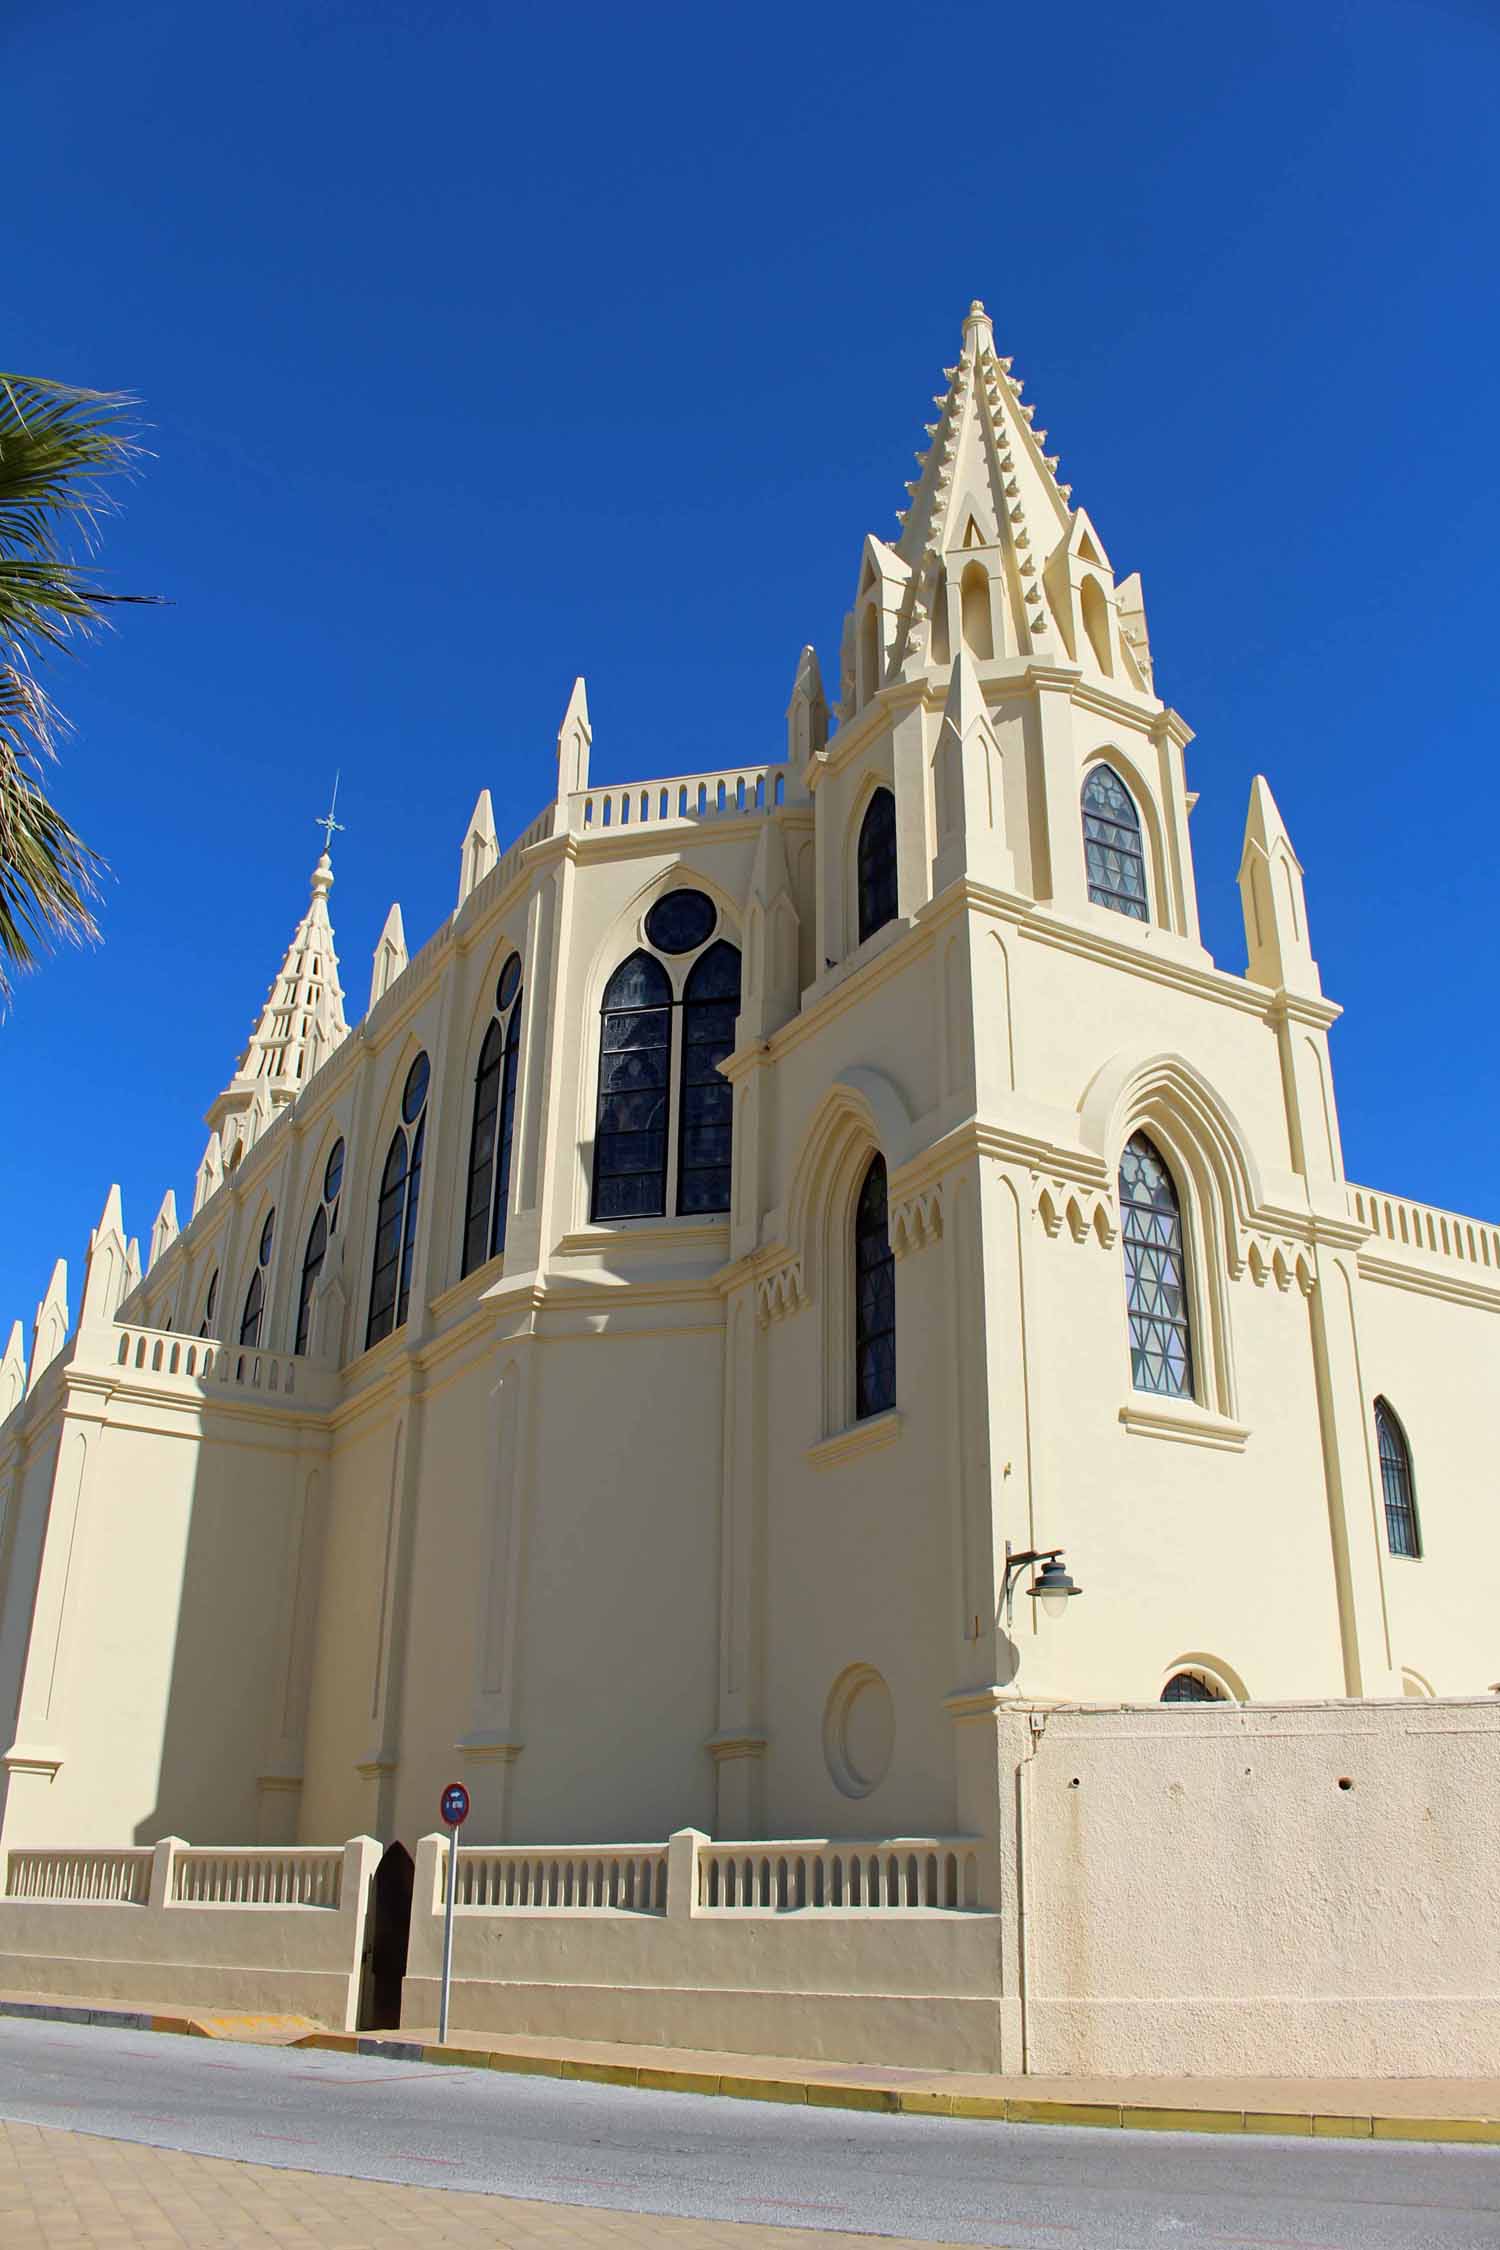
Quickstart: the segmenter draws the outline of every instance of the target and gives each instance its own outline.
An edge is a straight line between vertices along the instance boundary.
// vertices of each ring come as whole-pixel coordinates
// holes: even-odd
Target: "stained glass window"
[[[894,1260],[888,1233],[887,1173],[884,1157],[876,1153],[867,1169],[855,1211],[855,1337],[856,1419],[864,1419],[892,1408],[895,1403],[895,1301]]]
[[[320,1204],[312,1223],[305,1251],[301,1278],[294,1350],[299,1355],[307,1351],[310,1332],[313,1293],[327,1250],[329,1229],[326,1207]]]
[[[1400,1423],[1384,1399],[1376,1399],[1375,1413],[1389,1552],[1397,1556],[1419,1559],[1422,1551],[1416,1508],[1410,1451]]]
[[[666,1204],[672,991],[665,969],[649,954],[638,949],[616,970],[604,993],[595,1140],[592,1215],[596,1220],[665,1214]]]
[[[425,1052],[412,1063],[403,1092],[402,1117],[390,1143],[383,1171],[378,1205],[370,1303],[366,1339],[367,1350],[407,1319],[418,1215],[425,1128],[425,1102],[431,1073]]]
[[[645,933],[652,946],[662,953],[676,955],[693,951],[707,940],[714,928],[717,916],[713,902],[704,893],[691,889],[677,889],[668,892],[653,904],[646,916]]]
[[[503,1250],[509,1197],[522,1004],[520,957],[513,954],[502,971],[496,989],[496,1015],[486,1032],[476,1072],[462,1266],[464,1276]]]
[[[1114,769],[1103,763],[1093,766],[1084,782],[1081,799],[1089,900],[1141,921],[1150,919],[1140,817],[1130,793]]]
[[[264,1281],[262,1268],[258,1264],[247,1291],[239,1337],[240,1346],[254,1347],[258,1344],[264,1297]]]
[[[722,939],[702,953],[688,976],[683,1001],[679,1162],[677,1204],[679,1214],[721,1212],[730,1208],[733,1090],[716,1065],[732,1051],[740,999],[741,958],[738,949]]]
[[[1126,1145],[1120,1164],[1119,1188],[1133,1385],[1138,1391],[1181,1398],[1193,1396],[1193,1367],[1184,1236],[1177,1192],[1171,1174],[1148,1136],[1137,1132]]]
[[[863,943],[872,933],[897,917],[898,905],[895,799],[890,789],[880,788],[873,794],[861,825],[858,846],[858,869],[859,943]]]
[[[1160,1700],[1165,1703],[1215,1703],[1226,1699],[1213,1688],[1199,1675],[1184,1670],[1172,1675],[1163,1691]]]

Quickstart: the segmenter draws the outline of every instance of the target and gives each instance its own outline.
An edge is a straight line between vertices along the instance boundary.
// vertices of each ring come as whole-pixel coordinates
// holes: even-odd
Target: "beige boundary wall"
[[[658,1844],[470,1847],[459,1852],[452,2021],[455,2032],[568,2036],[917,2067],[1052,2074],[1456,2075],[1491,2070],[1500,2047],[1500,1700],[1052,1707],[1002,1702],[963,1721],[967,1798],[996,1812],[991,1833],[874,1840],[715,1842],[691,1829]],[[0,1984],[39,1992],[301,2012],[353,2027],[367,1894],[380,1847],[359,1837],[339,1851],[193,1852],[169,1838],[152,1851],[9,1852],[0,1907]],[[437,2021],[448,1843],[434,1834],[419,1843],[402,2023],[423,2030]]]
[[[365,1922],[372,1878],[382,1847],[365,1836],[325,1850],[197,1850],[170,1836],[151,1847],[115,1851],[12,1849],[6,1853],[0,1905],[0,1986],[16,1991],[117,2002],[304,2014],[337,2029],[356,2027]]]

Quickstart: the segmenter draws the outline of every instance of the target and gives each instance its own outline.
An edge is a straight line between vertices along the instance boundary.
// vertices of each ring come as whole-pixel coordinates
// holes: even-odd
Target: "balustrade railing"
[[[341,1903],[343,1850],[255,1848],[235,1851],[187,1847],[174,1851],[171,1896],[175,1904],[230,1906],[264,1906],[338,1909]]]
[[[680,776],[575,792],[568,797],[569,829],[576,833],[590,833],[649,825],[690,824],[760,812],[785,803],[796,782],[786,766],[735,766],[716,773]]]
[[[701,1845],[697,1855],[700,1907],[712,1911],[745,1911],[758,1914],[855,1908],[885,1912],[975,1909],[979,1903],[979,1861],[973,1838],[916,1838],[866,1842],[814,1841]]]
[[[6,1899],[68,1904],[95,1903],[146,1905],[149,1899],[153,1852],[148,1848],[108,1850],[59,1850],[13,1849],[6,1856],[5,1894]]]
[[[1351,1185],[1348,1189],[1350,1214],[1384,1241],[1462,1262],[1500,1276],[1500,1227],[1410,1200]]]
[[[234,1345],[129,1324],[119,1327],[114,1363],[121,1368],[220,1386],[228,1389],[288,1398],[295,1396],[308,1364],[294,1355]]]
[[[665,1914],[667,1899],[667,1847],[626,1845],[562,1852],[537,1850],[472,1848],[459,1850],[455,1907],[557,1911],[613,1910]],[[440,1896],[446,1902],[447,1859],[441,1861]]]

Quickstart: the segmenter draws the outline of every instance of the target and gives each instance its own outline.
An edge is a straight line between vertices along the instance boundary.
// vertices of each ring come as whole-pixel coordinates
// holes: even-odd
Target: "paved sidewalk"
[[[505,2247],[509,2250],[748,2250],[829,2250],[828,2234],[734,2222],[709,2222],[535,2203],[438,2189],[404,2187],[239,2163],[25,2125],[0,2123],[0,2241],[6,2250],[226,2250],[383,2250],[386,2245]],[[943,2250],[943,2246],[848,2234],[835,2237],[841,2250]]]

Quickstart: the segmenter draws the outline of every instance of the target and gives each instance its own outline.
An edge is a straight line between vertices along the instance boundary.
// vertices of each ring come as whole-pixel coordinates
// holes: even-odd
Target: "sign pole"
[[[450,1825],[449,1844],[438,2039],[440,2046],[448,2039],[455,1903],[457,1882],[458,1826]]]
[[[470,1802],[468,1791],[460,1782],[444,1788],[440,1805],[440,1815],[449,1830],[449,1842],[438,2034],[439,2045],[445,2044],[448,2038],[455,1908],[458,1874],[458,1830],[469,1814]]]

